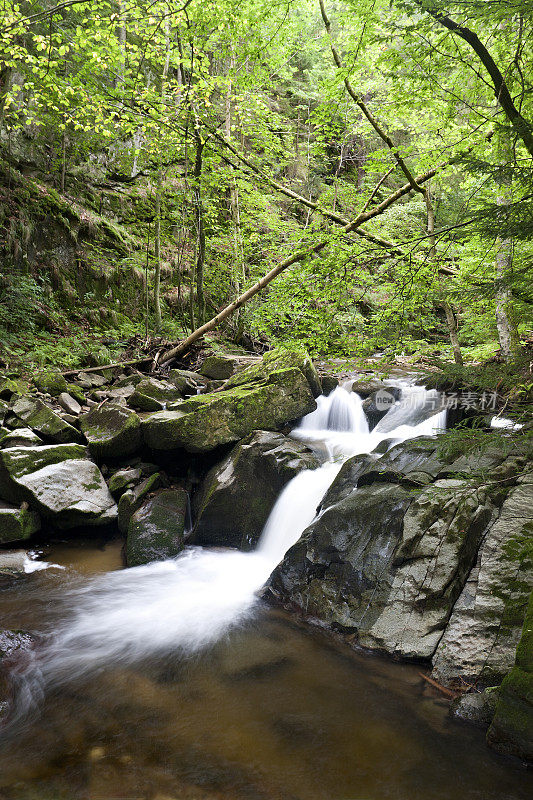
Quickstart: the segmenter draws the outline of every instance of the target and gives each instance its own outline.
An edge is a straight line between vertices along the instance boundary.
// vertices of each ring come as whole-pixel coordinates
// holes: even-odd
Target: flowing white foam
[[[176,559],[104,574],[64,593],[64,600],[68,613],[56,633],[35,656],[29,667],[18,675],[18,707],[13,714],[25,715],[33,702],[41,697],[47,688],[113,665],[128,665],[153,655],[171,652],[192,653],[212,644],[249,616],[257,603],[257,592],[286,553],[312,521],[324,495],[346,459],[356,454],[371,452],[385,438],[394,443],[418,436],[436,434],[445,424],[445,411],[423,418],[415,425],[403,424],[389,431],[387,424],[370,432],[360,397],[340,386],[327,397],[319,397],[316,411],[304,418],[292,435],[309,443],[324,454],[326,461],[320,468],[299,473],[282,491],[269,516],[256,551],[250,553],[189,548]],[[427,393],[417,390],[417,400],[412,415],[420,419],[420,405],[427,402]],[[396,405],[387,413],[395,413]]]

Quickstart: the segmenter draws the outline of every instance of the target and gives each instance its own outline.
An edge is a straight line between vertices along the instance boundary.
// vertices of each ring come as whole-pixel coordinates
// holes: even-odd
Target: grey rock
[[[32,508],[59,528],[69,528],[84,525],[102,525],[117,518],[117,508],[100,471],[94,463],[88,460],[86,448],[73,444],[27,448],[23,447],[0,450],[0,493],[10,501],[26,500]]]
[[[25,447],[39,446],[44,444],[43,440],[30,428],[16,428],[0,438],[0,447],[4,448],[8,447],[27,446]]]
[[[80,403],[67,392],[61,392],[58,397],[58,402],[61,407],[69,414],[73,416],[78,416],[81,412],[81,407]]]
[[[86,414],[80,417],[80,426],[86,438],[92,453],[99,458],[121,458],[133,454],[140,446],[141,440],[140,421],[136,413],[128,408],[111,403],[107,403],[100,407],[93,408]]]
[[[141,468],[133,468],[131,467],[118,470],[112,475],[108,482],[108,486],[111,493],[115,499],[118,499],[126,490],[131,489],[141,481],[142,473]]]
[[[463,681],[487,683],[498,683],[511,669],[520,637],[528,598],[533,586],[533,564],[531,558],[533,543],[533,527],[530,519],[533,506],[533,485],[524,483],[512,489],[504,502],[498,517],[487,532],[479,551],[477,561],[455,606],[433,661],[433,675],[442,683],[449,685]]]
[[[498,687],[491,687],[480,692],[468,693],[460,696],[451,702],[450,715],[455,718],[470,722],[476,725],[484,727],[488,727],[493,719],[496,707],[498,695]]]
[[[12,409],[14,414],[30,428],[40,434],[44,439],[57,443],[81,442],[81,433],[66,422],[40,400],[27,397],[20,397],[15,402]]]
[[[160,487],[162,482],[162,476],[158,473],[154,473],[132,489],[126,491],[121,495],[118,506],[118,522],[119,530],[123,533],[127,533],[130,520],[133,515],[142,505],[144,500],[150,492],[154,491]]]
[[[182,489],[164,489],[148,500],[133,514],[129,522],[126,546],[126,557],[128,566],[135,566],[151,562],[175,557],[183,549],[185,521],[188,500],[186,492]]]
[[[211,469],[194,499],[193,506],[196,521],[190,541],[199,544],[232,546],[248,550],[256,544],[273,506],[284,486],[302,469],[315,469],[319,464],[316,457],[305,445],[290,439],[279,433],[260,431],[253,434],[234,447],[226,459]]]

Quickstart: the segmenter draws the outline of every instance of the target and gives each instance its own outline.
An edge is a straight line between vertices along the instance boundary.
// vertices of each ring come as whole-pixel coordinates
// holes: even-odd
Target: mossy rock
[[[264,355],[262,361],[246,368],[229,378],[225,387],[230,388],[267,381],[272,373],[285,369],[298,369],[308,382],[314,397],[318,396],[323,392],[320,378],[306,350],[302,348],[287,349],[275,348]]]
[[[38,514],[23,504],[21,507],[11,506],[0,501],[0,544],[19,541],[29,538],[40,529],[41,524]]]
[[[516,756],[528,762],[533,763],[533,590],[530,597],[520,641],[517,649],[515,666],[504,680],[501,686],[495,714],[487,735],[488,744],[500,752]]]
[[[58,372],[51,371],[47,371],[39,374],[34,378],[34,382],[39,391],[49,394],[56,397],[63,392],[67,392],[67,382],[63,376]]]
[[[131,490],[126,490],[121,496],[118,505],[118,522],[119,530],[123,533],[127,532],[132,515],[140,508],[148,494],[154,491],[160,487],[162,482],[162,477],[160,473],[154,473],[147,478]]]
[[[298,368],[290,368],[272,372],[267,381],[255,386],[240,386],[213,394],[198,395],[182,402],[176,410],[164,411],[154,414],[142,421],[142,430],[145,443],[155,450],[169,450],[181,448],[194,453],[207,452],[221,445],[235,442],[256,430],[278,430],[286,424],[303,416],[313,410],[316,406],[307,380]]]
[[[185,522],[188,502],[187,494],[182,488],[176,489],[164,489],[148,500],[133,514],[129,522],[126,546],[126,554],[127,564],[131,567],[152,562],[175,557],[180,553],[184,545]]]
[[[40,400],[27,397],[19,397],[13,405],[13,413],[30,428],[40,434],[44,439],[56,443],[81,442],[82,438],[80,432],[60,417]]]
[[[80,427],[86,438],[91,452],[98,458],[120,458],[131,455],[137,451],[141,443],[140,420],[136,413],[121,405],[108,403],[94,408],[89,412],[80,417]]]
[[[0,495],[10,502],[27,501],[32,508],[59,528],[106,524],[117,518],[117,508],[98,467],[87,458],[87,448],[74,444],[64,444],[30,448],[22,447],[0,450]]]
[[[66,391],[82,406],[86,404],[86,399],[85,394],[83,390],[79,385],[72,383],[68,383]]]
[[[148,378],[141,381],[136,385],[135,390],[129,398],[128,403],[131,407],[143,411],[157,411],[163,409],[167,403],[180,400],[182,396],[182,391],[172,383],[151,378]]]
[[[0,447],[3,448],[24,446],[25,447],[33,447],[40,446],[44,444],[43,440],[32,430],[29,428],[17,428],[3,435],[0,435]]]
[[[9,400],[12,396],[17,394],[21,391],[18,383],[11,379],[0,380],[0,398]]]
[[[120,469],[115,472],[108,481],[108,486],[111,493],[115,499],[119,499],[126,490],[132,489],[141,481],[142,473],[140,468],[129,467],[129,468]]]
[[[232,376],[235,372],[239,371],[239,364],[236,358],[230,356],[220,355],[211,355],[206,358],[200,369],[200,373],[205,377],[216,380],[224,380]]]

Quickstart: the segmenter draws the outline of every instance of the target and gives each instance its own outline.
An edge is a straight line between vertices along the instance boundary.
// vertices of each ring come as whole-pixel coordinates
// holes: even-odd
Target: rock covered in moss
[[[40,400],[27,397],[20,397],[15,402],[12,409],[14,414],[30,428],[38,433],[46,440],[56,443],[81,442],[82,438],[79,431],[60,417]]]
[[[487,735],[487,741],[495,749],[503,753],[517,756],[525,761],[533,762],[533,590],[530,596],[521,637],[517,650],[515,664],[508,676],[504,680],[499,691],[495,714]]]
[[[184,547],[184,534],[188,500],[186,492],[180,488],[176,489],[164,489],[146,501],[132,516],[129,522],[126,546],[126,555],[127,563],[130,567],[151,562],[175,557]]]
[[[59,528],[65,529],[85,525],[100,525],[113,521],[117,516],[117,507],[97,466],[87,458],[87,448],[74,444],[64,444],[29,448],[23,447],[0,450],[0,495],[10,502],[27,501],[31,507]]]
[[[141,481],[142,473],[140,468],[128,467],[116,471],[108,481],[108,486],[111,493],[115,499],[119,499],[122,494],[129,489],[132,489]]]
[[[26,503],[21,504],[21,506],[12,506],[7,504],[0,500],[0,544],[4,544],[10,542],[20,541],[29,538],[40,529],[40,520],[38,514],[34,511],[29,509]]]
[[[187,370],[173,369],[169,373],[167,379],[172,384],[184,395],[198,394],[198,390],[205,390],[208,383],[208,379],[199,373]]]
[[[56,397],[62,393],[67,391],[67,383],[64,377],[59,372],[50,370],[39,373],[34,379],[34,382],[39,391],[49,394]]]
[[[296,347],[291,349],[276,348],[266,353],[261,361],[244,369],[233,376],[226,382],[226,387],[229,388],[251,384],[268,380],[270,375],[274,372],[287,369],[298,369],[307,380],[314,397],[318,396],[323,392],[320,378],[307,351],[303,348]]]
[[[18,384],[12,379],[7,378],[3,380],[0,379],[0,398],[8,400],[14,395],[18,394],[20,390]]]
[[[200,373],[205,377],[216,380],[225,380],[230,377],[239,370],[239,363],[236,357],[225,355],[211,355],[206,358],[200,369]]]
[[[17,428],[0,437],[0,447],[4,448],[9,447],[25,446],[30,447],[44,445],[43,441],[34,431],[29,428]]]
[[[181,391],[173,383],[152,378],[148,378],[141,381],[136,385],[135,390],[128,400],[129,405],[142,411],[155,411],[163,409],[167,403],[181,399],[182,395]]]
[[[305,469],[315,469],[319,464],[317,458],[306,446],[279,433],[260,431],[253,434],[233,448],[228,457],[211,469],[194,501],[193,508],[197,520],[190,540],[197,544],[233,546],[248,550],[256,544],[273,506],[283,487],[299,472]]]
[[[118,505],[118,522],[119,530],[123,533],[127,532],[130,520],[135,511],[140,508],[148,494],[154,491],[160,487],[162,482],[162,475],[159,473],[153,473],[135,487],[127,490],[121,496]]]
[[[88,442],[91,453],[98,458],[120,458],[132,455],[141,445],[140,419],[135,412],[118,404],[107,403],[101,406],[95,406],[87,414],[80,416],[80,427]]]
[[[287,423],[308,413],[316,407],[308,382],[299,369],[293,368],[273,371],[265,382],[250,386],[240,386],[216,393],[196,396],[182,402],[175,410],[159,412],[142,421],[142,430],[145,443],[154,450],[167,450],[181,448],[194,453],[206,452],[224,444],[235,442],[258,429],[277,430]]]

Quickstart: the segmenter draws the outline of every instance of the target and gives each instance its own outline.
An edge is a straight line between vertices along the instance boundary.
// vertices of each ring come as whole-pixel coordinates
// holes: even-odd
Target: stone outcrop
[[[86,414],[80,417],[80,427],[88,443],[91,453],[97,458],[119,458],[131,455],[138,450],[141,443],[140,420],[136,413],[123,406],[110,403],[106,403],[102,407],[96,406]]]
[[[527,521],[532,500],[526,476],[513,488],[526,459],[508,454],[505,443],[484,453],[452,458],[438,455],[435,439],[421,439],[395,446],[381,458],[360,455],[346,462],[321,503],[321,512],[271,577],[270,589],[276,597],[328,625],[354,634],[361,645],[404,657],[431,659],[437,650],[435,664],[437,677],[447,683],[452,672],[457,677],[481,677],[490,684],[512,660],[523,613],[524,597],[533,584],[530,561],[519,553],[531,552]],[[493,491],[466,478],[476,467],[489,471],[498,490]],[[466,596],[481,573],[475,571],[478,557],[484,586],[477,595],[477,610],[467,607]]]
[[[495,714],[487,735],[487,741],[495,749],[503,753],[517,756],[525,761],[533,762],[533,590],[530,597],[520,642],[517,651],[515,664],[508,676],[504,680],[499,691]]]
[[[155,450],[169,450],[181,448],[193,453],[207,452],[221,445],[233,443],[259,429],[278,430],[286,424],[314,410],[316,405],[308,381],[297,367],[272,371],[264,381],[248,385],[242,385],[216,393],[196,396],[182,402],[174,409],[153,414],[141,422],[145,445]]]
[[[187,494],[183,489],[164,489],[146,501],[131,517],[128,527],[126,547],[126,555],[127,563],[130,567],[175,557],[184,547],[184,533],[188,499]]]
[[[520,637],[526,604],[533,582],[533,525],[531,521],[531,512],[533,508],[533,483],[522,482],[510,491],[504,502],[498,517],[488,531],[480,548],[476,565],[471,572],[458,600],[434,658],[434,678],[447,685],[464,681],[489,685],[500,682],[512,667],[516,648]]]
[[[154,473],[143,480],[131,489],[126,490],[121,496],[118,505],[118,522],[119,530],[125,534],[128,530],[130,520],[133,515],[142,505],[146,497],[161,486],[162,481],[162,477],[160,473]]]
[[[196,520],[192,535],[189,541],[196,544],[234,546],[246,550],[255,546],[272,508],[282,489],[302,469],[314,469],[319,465],[316,457],[306,446],[279,433],[260,431],[253,434],[234,447],[226,459],[211,469],[194,499],[193,510]]]
[[[88,459],[86,448],[73,444],[69,445],[50,445],[29,448],[23,447],[0,450],[0,495],[9,502],[26,501],[31,508],[53,523],[56,527],[64,529],[85,525],[103,525],[117,518],[117,508],[98,467]]]

